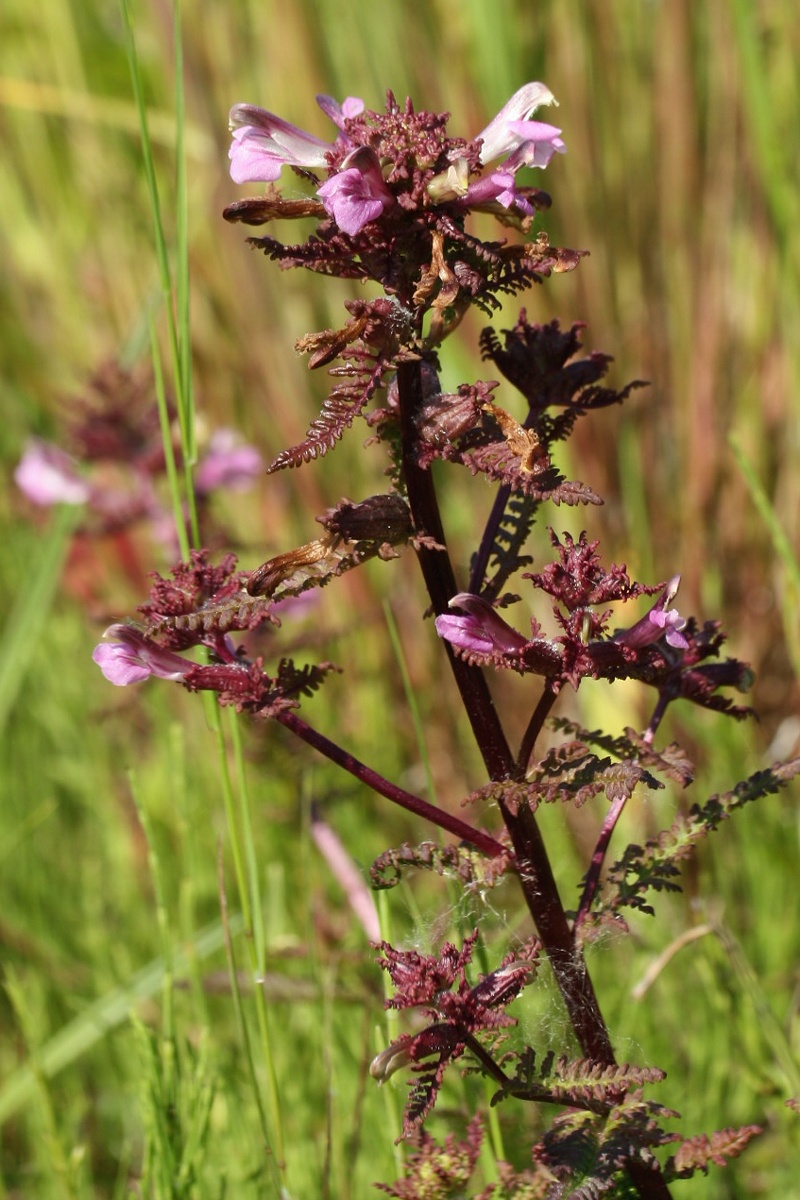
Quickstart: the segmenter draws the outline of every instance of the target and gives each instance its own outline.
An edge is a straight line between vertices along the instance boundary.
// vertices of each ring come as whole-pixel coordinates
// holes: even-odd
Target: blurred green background
[[[0,1198],[130,1195],[243,1196],[275,1195],[278,1184],[263,1144],[280,1109],[287,1165],[280,1181],[292,1196],[360,1197],[398,1169],[394,1138],[404,1085],[376,1091],[364,1071],[387,1033],[373,955],[309,837],[309,802],[317,799],[361,866],[386,847],[427,832],[383,809],[272,729],[242,730],[254,828],[245,838],[258,897],[275,1089],[258,1050],[243,1055],[242,1027],[263,1046],[262,1013],[243,984],[240,1017],[225,972],[217,867],[219,842],[231,910],[238,913],[220,754],[200,700],[156,684],[119,692],[102,680],[89,655],[104,627],[145,599],[146,572],[170,561],[145,526],[122,538],[74,538],[74,515],[35,510],[15,489],[11,474],[29,435],[60,439],[67,414],[102,363],[147,361],[147,312],[164,332],[150,210],[120,7],[104,0],[6,0],[0,19],[0,320],[3,487],[0,865]],[[542,78],[561,103],[549,113],[569,147],[542,179],[554,202],[542,222],[553,242],[592,252],[576,269],[523,298],[531,319],[586,322],[584,346],[613,354],[610,382],[651,381],[620,410],[589,418],[570,445],[568,469],[607,499],[603,509],[551,513],[555,526],[602,536],[605,554],[649,582],[682,572],[681,612],[723,619],[732,653],[753,663],[760,724],[745,727],[683,711],[666,728],[696,755],[699,775],[688,796],[650,799],[627,816],[626,836],[640,840],[671,821],[675,807],[724,789],[775,756],[798,752],[798,546],[800,526],[800,207],[795,148],[800,112],[800,26],[791,0],[431,0],[426,4],[186,0],[182,5],[192,354],[196,399],[205,426],[234,426],[268,458],[301,437],[325,397],[323,373],[310,374],[292,346],[301,334],[338,323],[348,288],[306,274],[278,272],[219,213],[242,192],[227,177],[227,109],[238,100],[260,104],[323,137],[330,135],[314,94],[355,95],[380,109],[387,88],[425,108],[452,112],[451,132],[474,136],[521,83]],[[740,814],[690,866],[681,899],[659,903],[660,920],[635,922],[633,936],[592,950],[592,967],[621,1057],[668,1070],[657,1098],[681,1112],[687,1133],[756,1121],[766,1132],[740,1161],[675,1195],[795,1197],[800,1135],[782,1101],[798,1092],[797,789]],[[410,558],[354,573],[281,636],[347,667],[309,706],[312,721],[390,777],[423,792],[426,772],[387,628],[391,619],[422,716],[430,773],[439,802],[453,806],[482,779],[452,696],[439,683],[440,662]],[[380,450],[362,451],[363,425],[324,461],[215,500],[214,518],[246,568],[315,535],[314,516],[346,494],[357,499],[385,486]],[[141,0],[131,8],[169,243],[176,241],[173,13],[167,0]],[[430,946],[483,922],[501,942],[528,932],[514,894],[463,897],[424,879],[389,896],[386,928]],[[578,881],[600,814],[544,814],[567,896]],[[583,688],[576,711],[587,724],[642,724],[647,714],[636,691]],[[445,508],[457,555],[466,563],[473,521],[491,502],[484,484],[457,480]],[[561,1049],[564,1027],[556,998],[545,989],[520,1015],[527,1040]],[[466,322],[442,353],[446,385],[479,376],[478,319]],[[493,1144],[521,1166],[541,1114],[500,1110]],[[446,1132],[482,1101],[479,1085],[454,1081],[432,1129]],[[496,687],[515,731],[527,721],[528,687],[513,679]],[[640,1000],[630,991],[667,947],[679,948]],[[545,531],[537,528],[533,553],[547,554]]]

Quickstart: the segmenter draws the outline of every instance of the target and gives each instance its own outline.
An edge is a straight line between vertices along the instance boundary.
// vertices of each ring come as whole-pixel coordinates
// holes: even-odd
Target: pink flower
[[[521,166],[539,167],[543,168],[548,165],[554,153],[566,153],[566,146],[560,137],[561,129],[542,122],[532,121],[510,122],[509,129],[520,138],[518,146],[504,163],[506,170],[516,171]]]
[[[256,448],[240,441],[234,431],[227,429],[218,429],[211,435],[207,453],[198,464],[194,479],[196,489],[199,495],[207,495],[213,491],[222,488],[238,491],[247,489],[263,470],[263,460]]]
[[[333,829],[321,816],[312,804],[311,823],[311,834],[334,877],[343,889],[348,902],[359,921],[368,939],[377,942],[381,936],[379,919],[373,895],[356,865]]]
[[[561,130],[551,125],[528,119],[540,105],[557,103],[548,88],[540,82],[532,82],[517,91],[478,137],[482,142],[479,161],[486,166],[507,155],[498,169],[480,179],[469,183],[466,160],[460,157],[452,161],[447,171],[439,175],[428,184],[428,193],[435,203],[456,199],[463,208],[480,208],[498,204],[507,209],[515,208],[527,217],[534,213],[528,200],[516,191],[515,174],[523,166],[546,167],[555,152],[564,153],[566,148],[560,136]]]
[[[503,167],[493,172],[470,185],[464,197],[464,204],[471,209],[481,208],[493,204],[498,204],[507,209],[514,207],[528,217],[535,211],[529,201],[523,196],[517,193],[514,174]]]
[[[551,146],[546,162],[530,162],[526,165],[546,166],[555,151],[564,152],[565,148],[559,137],[561,130],[549,125],[530,121],[533,112],[543,105],[557,104],[553,95],[542,82],[531,82],[519,89],[478,136],[482,141],[480,160],[485,166],[503,156],[518,150],[528,142]],[[544,150],[540,150],[540,157],[544,156]]]
[[[284,165],[315,169],[327,166],[327,155],[336,149],[336,143],[323,141],[262,108],[247,104],[237,104],[230,109],[229,123],[234,142],[229,151],[231,177],[237,183],[275,181]],[[359,114],[364,108],[362,100],[348,97],[341,106],[330,97],[322,95],[317,97],[318,104],[330,119],[343,131],[345,120]],[[341,133],[339,140],[346,139],[346,135]]]
[[[100,668],[106,679],[117,686],[124,686],[142,681],[152,676],[169,680],[180,680],[195,664],[154,643],[132,626],[115,624],[107,628],[103,636],[115,640],[97,645],[93,652],[92,659]]]
[[[14,472],[15,482],[28,499],[39,506],[49,506],[59,503],[76,505],[86,503],[92,494],[89,485],[79,474],[74,460],[57,446],[39,439],[30,439],[21,459]]]
[[[324,93],[316,96],[316,102],[321,109],[340,130],[344,133],[346,120],[356,117],[364,111],[364,103],[362,99],[353,97],[347,97],[340,106],[337,101]]]
[[[463,616],[439,615],[434,622],[439,636],[466,651],[487,655],[519,652],[527,646],[527,639],[504,621],[488,601],[479,596],[468,593],[459,593],[449,601],[449,606],[463,609],[469,615]]]
[[[674,575],[654,606],[638,622],[628,629],[615,634],[613,640],[618,643],[634,649],[642,648],[655,642],[665,635],[668,644],[674,648],[684,650],[689,649],[689,643],[680,632],[687,623],[676,609],[667,610],[666,606],[674,599],[680,584],[680,575]]]
[[[231,163],[230,173],[236,183],[277,180],[284,165],[317,168],[326,166],[326,155],[334,149],[334,145],[321,140],[265,110],[253,105],[237,104],[230,111],[229,124],[234,140],[229,152]]]
[[[394,196],[384,181],[376,152],[369,147],[358,147],[344,159],[341,170],[332,176],[319,188],[317,193],[328,212],[342,231],[352,236],[395,204]]]

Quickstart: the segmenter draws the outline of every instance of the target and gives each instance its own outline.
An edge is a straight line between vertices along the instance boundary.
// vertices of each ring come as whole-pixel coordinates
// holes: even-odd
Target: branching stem
[[[589,912],[598,886],[603,863],[611,837],[627,800],[627,796],[621,795],[612,804],[604,820],[586,877],[577,914],[574,923],[574,930],[578,931]]]
[[[522,740],[517,762],[517,773],[520,778],[524,778],[537,740],[545,721],[557,698],[557,694],[550,681],[546,681],[542,694],[531,717]]]
[[[282,725],[377,793],[408,811],[424,818],[436,826],[445,830],[490,857],[496,857],[507,852],[505,848],[490,835],[469,825],[464,821],[393,784],[314,728],[292,711],[286,711],[275,717]]]
[[[519,879],[525,899],[552,966],[581,1049],[586,1056],[610,1066],[616,1062],[610,1039],[582,954],[576,945],[559,895],[546,849],[533,812],[523,805],[514,813],[502,799],[499,806],[514,848]],[[432,474],[417,465],[415,416],[423,402],[421,371],[419,362],[405,362],[397,367],[402,447],[403,472],[412,518],[416,532],[433,538],[444,549],[419,548],[418,559],[435,614],[447,613],[449,601],[459,591],[448,554]],[[514,761],[482,671],[457,658],[446,641],[448,657],[474,735],[492,781],[523,777],[518,763]],[[626,1170],[642,1200],[668,1200],[670,1193],[659,1171],[631,1162]],[[554,698],[545,690],[531,721],[523,743],[526,766],[536,737]]]
[[[445,539],[431,472],[421,469],[416,463],[415,455],[417,435],[413,416],[420,407],[423,399],[420,364],[416,362],[401,363],[398,368],[398,385],[400,397],[403,468],[410,509],[417,534],[427,535],[444,547]],[[450,665],[478,745],[491,778],[497,781],[511,777],[514,768],[513,757],[493,702],[483,673],[455,656],[450,645],[446,644]],[[422,546],[418,552],[419,562],[434,611],[437,615],[447,613],[449,601],[459,591],[447,549],[435,550]]]

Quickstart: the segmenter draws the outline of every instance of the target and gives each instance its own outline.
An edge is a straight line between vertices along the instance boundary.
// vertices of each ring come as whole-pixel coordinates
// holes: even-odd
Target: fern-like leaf
[[[583,1200],[610,1193],[623,1194],[623,1173],[635,1163],[637,1167],[637,1194],[644,1195],[642,1173],[658,1170],[652,1149],[679,1140],[679,1135],[664,1131],[660,1122],[676,1115],[660,1106],[632,1097],[611,1110],[606,1117],[588,1113],[571,1112],[558,1117],[534,1150],[534,1161],[549,1169],[563,1187],[551,1193],[552,1197],[568,1196],[572,1200],[579,1197]]]
[[[492,1105],[511,1095],[524,1100],[564,1105],[603,1114],[609,1113],[629,1093],[639,1091],[644,1084],[661,1082],[666,1074],[657,1068],[643,1068],[630,1064],[607,1064],[582,1058],[570,1060],[565,1054],[556,1058],[552,1052],[546,1055],[537,1070],[535,1052],[530,1046],[519,1057],[516,1073],[507,1086],[493,1096]]]
[[[502,513],[497,524],[497,530],[489,552],[489,570],[494,572],[491,577],[477,580],[471,579],[470,590],[479,593],[489,600],[496,599],[506,582],[512,575],[533,563],[533,557],[522,552],[533,527],[539,503],[535,497],[514,495],[509,488],[504,488],[497,502]]]
[[[715,1132],[710,1135],[700,1135],[683,1141],[674,1155],[670,1157],[665,1165],[664,1174],[668,1180],[689,1178],[697,1171],[707,1174],[710,1165],[725,1166],[729,1160],[738,1157],[752,1139],[763,1132],[762,1128],[756,1125],[748,1125],[737,1128],[729,1128]]]
[[[390,889],[400,883],[404,872],[410,869],[422,869],[435,871],[440,876],[456,876],[462,883],[482,887],[493,887],[504,875],[511,861],[511,852],[501,858],[490,860],[464,845],[452,845],[440,846],[431,842],[424,842],[416,846],[406,843],[397,848],[389,849],[376,858],[370,869],[372,885],[376,890]]]
[[[549,724],[554,730],[564,733],[589,746],[593,746],[621,760],[633,760],[665,777],[687,787],[694,775],[694,768],[685,751],[676,743],[671,743],[658,751],[638,733],[629,726],[617,737],[598,731],[588,731],[569,719],[556,717],[550,719]]]
[[[647,842],[645,846],[630,845],[617,863],[610,869],[604,895],[594,915],[616,911],[628,907],[653,915],[654,909],[644,900],[648,891],[680,891],[680,885],[676,881],[680,874],[678,864],[691,854],[695,846],[712,832],[737,809],[764,796],[776,793],[800,772],[800,757],[757,772],[728,792],[713,796],[703,805],[694,805],[688,814],[680,816],[670,828]]]
[[[379,384],[384,371],[388,369],[386,361],[380,359],[367,370],[354,366],[351,371],[357,382],[336,385],[325,402],[319,417],[311,423],[304,441],[281,452],[266,469],[268,474],[286,468],[293,468],[325,455],[331,450],[367,405]]]
[[[537,790],[539,802],[567,801],[579,807],[595,795],[605,793],[610,801],[630,797],[637,785],[643,782],[653,790],[664,786],[639,764],[631,760],[615,761],[609,757],[600,759],[578,740],[551,749],[545,758],[528,771],[527,782]]]

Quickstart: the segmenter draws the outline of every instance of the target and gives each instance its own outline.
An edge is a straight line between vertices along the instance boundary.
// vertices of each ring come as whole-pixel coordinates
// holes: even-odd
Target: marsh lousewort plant
[[[452,137],[447,115],[421,111],[388,95],[385,112],[368,111],[359,100],[318,99],[337,132],[326,142],[251,104],[232,108],[231,174],[236,182],[265,181],[265,195],[232,202],[225,219],[259,227],[280,219],[303,219],[303,240],[288,244],[266,234],[248,240],[278,266],[379,285],[379,299],[352,299],[340,328],[310,333],[298,342],[312,369],[327,368],[333,380],[327,400],[303,441],[280,452],[267,470],[298,467],[330,452],[359,417],[385,449],[391,490],[339,505],[319,517],[320,535],[250,571],[239,571],[230,555],[214,566],[203,549],[157,581],[136,625],[112,625],[94,657],[110,681],[122,685],[154,675],[193,691],[212,690],[221,704],[279,723],[379,794],[453,836],[449,843],[391,848],[372,865],[374,887],[390,887],[410,868],[446,871],[466,887],[514,877],[536,932],[482,975],[472,961],[481,930],[431,956],[381,943],[379,960],[395,988],[389,1007],[416,1010],[423,1020],[377,1055],[371,1072],[380,1082],[401,1070],[411,1077],[403,1134],[415,1143],[405,1180],[383,1190],[398,1197],[427,1196],[423,1180],[435,1173],[444,1194],[464,1194],[480,1146],[481,1126],[473,1122],[464,1142],[439,1145],[423,1130],[447,1071],[464,1066],[482,1072],[496,1088],[494,1103],[555,1105],[560,1110],[521,1174],[503,1167],[502,1197],[626,1194],[666,1198],[669,1184],[738,1154],[758,1129],[752,1126],[688,1138],[669,1128],[676,1115],[643,1094],[663,1072],[618,1061],[584,957],[583,946],[607,924],[624,931],[626,909],[651,912],[650,893],[678,887],[678,863],[734,810],[783,785],[800,764],[776,766],[689,810],[669,830],[605,863],[619,814],[636,791],[690,783],[693,767],[679,746],[657,744],[663,714],[674,701],[701,706],[738,720],[749,714],[731,695],[748,688],[748,667],[721,654],[724,638],[716,621],[699,621],[673,607],[680,577],[643,584],[603,559],[597,540],[552,532],[550,561],[534,562],[526,549],[534,522],[545,520],[548,506],[601,504],[590,485],[564,476],[556,452],[581,419],[623,402],[636,383],[617,391],[604,382],[610,359],[602,353],[582,354],[580,327],[532,323],[523,308],[511,329],[484,328],[479,347],[490,371],[516,389],[519,418],[497,402],[498,381],[466,382],[448,393],[439,386],[438,349],[472,307],[491,318],[503,299],[578,266],[583,252],[552,245],[533,222],[551,203],[544,190],[520,180],[522,168],[544,168],[565,149],[560,129],[533,116],[555,98],[541,82],[524,86],[479,135]],[[271,675],[235,638],[267,622],[278,627],[277,602],[322,586],[371,559],[391,560],[406,549],[416,554],[446,657],[486,770],[486,784],[467,799],[489,808],[488,832],[411,794],[321,734],[297,711],[333,670],[327,661],[301,668],[285,658]],[[580,804],[600,794],[609,806],[572,913],[559,895],[536,813],[542,803]],[[457,579],[447,547],[432,466],[437,460],[490,481],[495,502],[476,539],[469,579]],[[560,695],[588,680],[635,680],[652,695],[652,716],[643,731],[589,732],[555,713]],[[536,980],[545,959],[555,976],[577,1046],[556,1057],[532,1046],[511,1050],[502,1032],[515,1023],[507,1007]],[[521,743],[512,747],[486,680],[496,670],[529,676],[530,714]],[[470,213],[492,213],[503,228],[495,241],[470,233]],[[306,185],[306,197],[286,196],[275,185],[286,167]],[[540,619],[512,619],[512,579]],[[198,662],[182,657],[192,647],[206,648]]]

